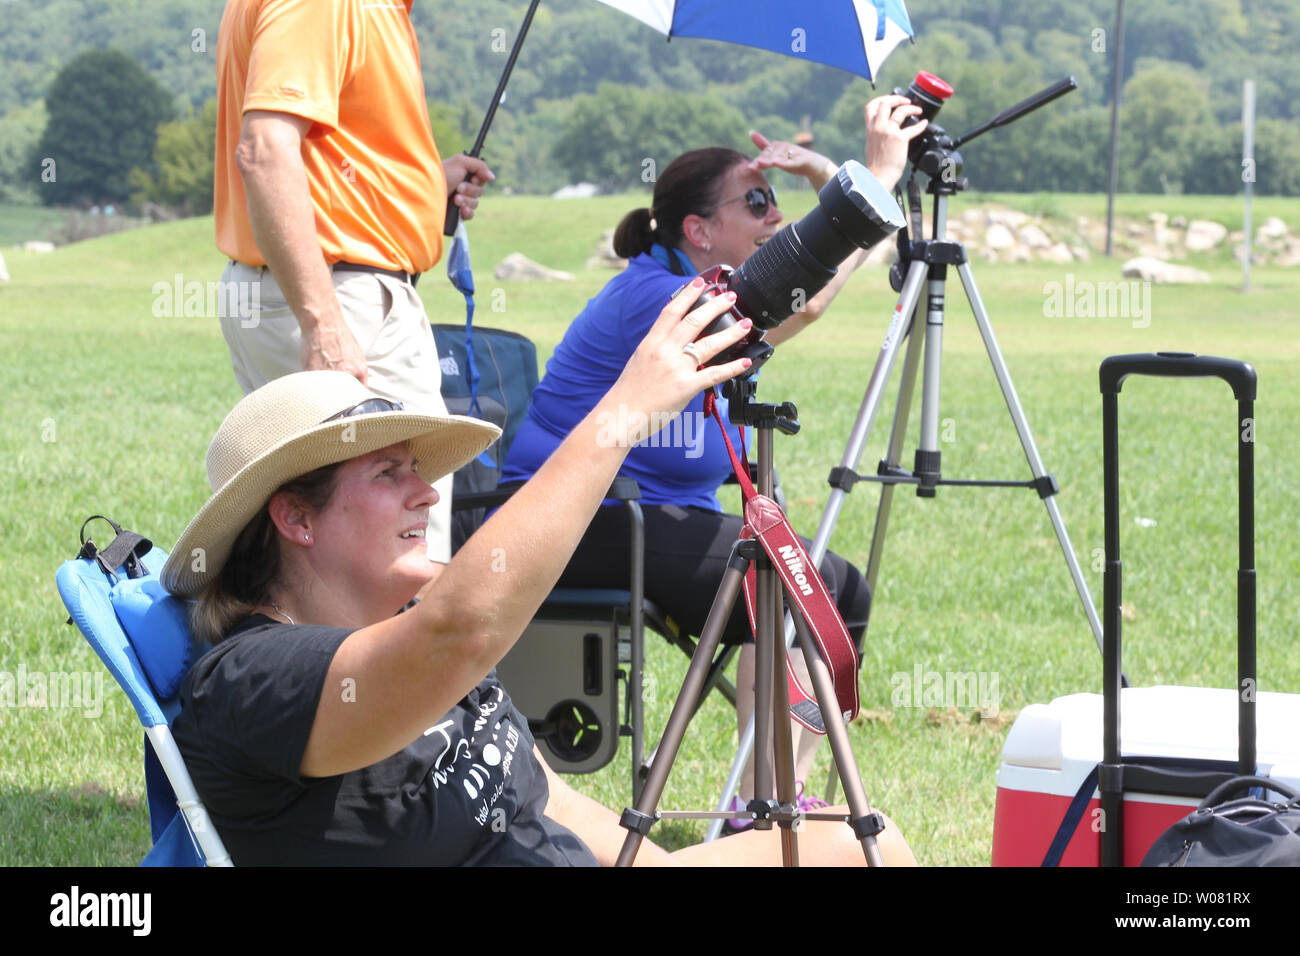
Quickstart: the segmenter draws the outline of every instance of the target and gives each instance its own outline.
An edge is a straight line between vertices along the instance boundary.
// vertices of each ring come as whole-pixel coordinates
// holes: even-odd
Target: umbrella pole
[[[508,81],[516,62],[540,0],[532,0],[524,19],[472,148],[468,155],[478,157],[498,107],[503,98]],[[459,208],[449,201],[446,213],[444,235],[449,236],[453,235],[459,222]]]

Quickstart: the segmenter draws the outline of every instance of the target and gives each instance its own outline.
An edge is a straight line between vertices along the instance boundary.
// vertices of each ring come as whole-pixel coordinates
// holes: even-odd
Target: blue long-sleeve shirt
[[[502,476],[502,482],[530,478],[611,387],[673,293],[695,274],[686,258],[675,254],[683,275],[668,270],[668,251],[656,246],[652,253],[637,256],[595,296],[575,319],[549,361],[544,376],[534,392],[527,416],[510,449]],[[716,490],[733,470],[716,421],[704,418],[702,394],[660,431],[631,450],[621,472],[637,481],[645,504],[695,506],[721,512]],[[625,422],[598,422],[600,433],[615,441]],[[733,445],[740,449],[738,430],[728,423]],[[719,399],[719,410],[726,423],[727,402]]]

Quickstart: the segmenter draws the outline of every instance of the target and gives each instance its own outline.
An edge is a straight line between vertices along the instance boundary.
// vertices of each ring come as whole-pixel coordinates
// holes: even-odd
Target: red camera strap
[[[843,620],[818,571],[782,510],[772,499],[758,493],[750,480],[747,466],[734,450],[720,416],[713,390],[705,393],[705,411],[718,422],[744,498],[744,538],[757,538],[784,582],[790,599],[799,609],[829,668],[838,704],[845,720],[853,719],[859,708],[857,677],[858,665],[857,653]],[[815,697],[804,688],[787,659],[791,716],[808,729],[821,734],[826,732]],[[744,582],[745,599],[752,630],[755,626],[756,571],[751,564]]]

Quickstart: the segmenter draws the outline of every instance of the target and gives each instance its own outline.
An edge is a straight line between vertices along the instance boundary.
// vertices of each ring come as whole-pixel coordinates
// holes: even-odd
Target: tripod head
[[[1076,88],[1078,84],[1073,76],[1066,77],[997,114],[993,119],[954,139],[932,119],[952,91],[950,86],[931,74],[921,72],[906,91],[895,89],[896,93],[906,96],[923,109],[922,116],[930,119],[930,125],[909,147],[911,170],[906,187],[911,226],[900,229],[897,234],[898,258],[891,267],[889,279],[892,290],[901,293],[905,275],[913,259],[923,257],[937,266],[939,276],[943,276],[943,266],[965,261],[965,254],[958,244],[944,240],[943,232],[946,221],[946,198],[968,188],[970,182],[963,176],[964,160],[957,148],[991,129],[1006,125]],[[916,178],[918,171],[929,178],[926,191],[935,197],[933,239],[926,241],[921,234],[921,197]],[[917,120],[912,117],[904,126]]]
[[[801,429],[797,407],[791,402],[784,402],[778,405],[756,402],[757,377],[730,379],[722,384],[723,395],[728,399],[728,417],[733,425],[746,425],[758,429],[776,429],[787,435],[794,435]]]
[[[951,195],[968,188],[968,181],[962,177],[965,162],[957,148],[990,130],[1010,123],[1079,86],[1073,76],[1066,77],[997,114],[993,119],[954,139],[943,128],[934,123],[934,118],[943,104],[953,93],[952,87],[933,74],[921,71],[905,91],[895,88],[894,93],[906,96],[922,109],[921,117],[914,117],[904,123],[904,128],[922,117],[931,121],[922,135],[913,140],[908,150],[914,176],[918,171],[930,179],[927,191],[934,195]]]

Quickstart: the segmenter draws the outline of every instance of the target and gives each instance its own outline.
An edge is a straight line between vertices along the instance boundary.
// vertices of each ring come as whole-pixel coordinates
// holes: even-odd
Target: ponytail
[[[613,239],[613,249],[620,258],[629,259],[649,251],[652,245],[657,241],[655,220],[651,209],[642,207],[629,212],[621,221],[615,231]]]

